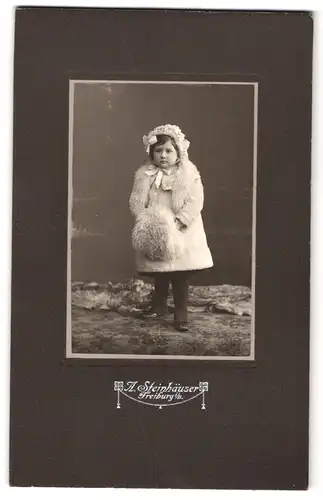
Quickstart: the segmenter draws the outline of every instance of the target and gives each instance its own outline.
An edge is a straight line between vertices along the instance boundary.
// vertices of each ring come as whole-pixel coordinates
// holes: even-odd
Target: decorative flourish
[[[206,409],[206,407],[204,393],[208,391],[208,382],[200,382],[199,385],[199,389],[202,393],[202,400],[201,409],[204,410]]]
[[[122,381],[115,381],[114,384],[114,390],[116,391],[123,390],[123,385],[124,385]]]
[[[114,391],[117,391],[117,404],[116,408],[119,409],[120,409],[121,405],[120,404],[120,391],[122,391],[124,387],[124,385],[122,381],[115,381],[114,384]]]
[[[166,386],[162,383],[146,381],[144,384],[138,384],[138,381],[129,381],[125,382],[121,381],[114,381],[114,391],[117,392],[117,403],[116,408],[121,409],[120,398],[120,394],[135,402],[154,407],[160,410],[164,407],[186,403],[195,399],[200,396],[202,396],[201,410],[206,410],[205,397],[204,393],[208,391],[208,382],[200,382],[198,386],[182,386],[173,382],[169,382]],[[188,393],[193,395],[186,398],[183,396]],[[151,402],[152,399],[156,401],[155,403]],[[160,401],[168,401],[162,403]]]

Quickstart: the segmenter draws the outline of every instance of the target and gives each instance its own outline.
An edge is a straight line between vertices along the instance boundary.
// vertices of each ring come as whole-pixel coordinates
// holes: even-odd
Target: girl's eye
[[[161,147],[156,147],[155,150],[156,153],[161,153],[163,150],[163,148]],[[165,149],[165,152],[168,154],[172,153],[172,150],[168,148],[169,149]]]

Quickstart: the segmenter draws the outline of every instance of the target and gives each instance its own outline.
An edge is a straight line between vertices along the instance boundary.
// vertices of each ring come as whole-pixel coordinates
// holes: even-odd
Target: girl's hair
[[[152,160],[155,147],[159,145],[163,145],[164,144],[170,140],[175,149],[177,153],[178,161],[180,157],[179,150],[176,144],[174,139],[170,136],[164,134],[160,134],[156,136],[157,138],[157,142],[154,144],[150,146],[149,155]]]

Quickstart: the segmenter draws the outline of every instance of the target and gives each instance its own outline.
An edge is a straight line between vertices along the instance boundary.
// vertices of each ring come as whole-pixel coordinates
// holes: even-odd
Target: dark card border
[[[310,246],[311,86],[313,21],[311,12],[247,12],[125,9],[17,8],[16,13],[14,80],[14,148],[13,199],[10,472],[10,485],[249,489],[307,489],[308,468],[309,296]],[[61,362],[65,346],[68,125],[68,75],[131,74],[136,80],[148,75],[152,79],[158,72],[205,75],[254,74],[260,79],[258,137],[256,306],[256,364],[231,362],[155,360],[122,360],[97,365]],[[210,387],[208,409],[205,414],[188,405],[155,413],[142,405],[126,407],[122,414],[115,412],[113,380],[130,380],[134,377],[153,380],[171,379],[188,382],[208,379]],[[158,39],[154,34],[157,24],[162,34],[169,34]],[[123,43],[118,36],[121,30],[128,35]]]

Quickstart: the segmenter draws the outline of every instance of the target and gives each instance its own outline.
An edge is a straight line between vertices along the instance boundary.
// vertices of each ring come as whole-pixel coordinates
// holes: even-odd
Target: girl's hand
[[[181,230],[184,229],[185,226],[182,223],[178,218],[175,218],[175,222],[177,229]]]

